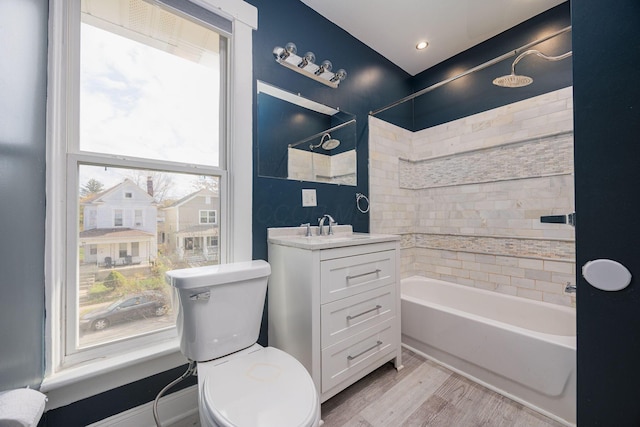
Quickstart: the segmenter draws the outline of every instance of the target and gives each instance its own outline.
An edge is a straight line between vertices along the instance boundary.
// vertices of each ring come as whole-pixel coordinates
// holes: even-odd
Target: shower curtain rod
[[[536,40],[504,54],[461,73],[457,75],[430,86],[392,103],[378,109],[369,112],[369,115],[374,116],[398,105],[422,95],[433,90],[458,79],[472,73],[483,69],[509,58],[517,55],[533,46],[570,31],[573,27],[569,26],[546,36]]]
[[[356,122],[356,119],[351,119],[348,121],[332,127],[324,131],[319,132],[309,137],[299,141],[293,144],[288,144],[288,148],[292,148],[305,142],[307,142],[325,134],[329,133],[344,127],[352,123]]]

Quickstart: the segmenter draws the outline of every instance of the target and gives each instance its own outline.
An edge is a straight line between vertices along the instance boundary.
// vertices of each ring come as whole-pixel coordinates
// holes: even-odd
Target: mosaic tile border
[[[416,233],[413,238],[415,243],[414,247],[452,251],[458,251],[478,253],[492,255],[562,260],[575,262],[575,242],[568,240],[557,240],[478,236]],[[404,235],[403,242],[409,243],[412,239]]]
[[[573,132],[569,131],[490,147],[433,158],[414,161],[400,158],[398,164],[399,182],[400,188],[413,189],[420,189],[461,185],[566,174],[573,172]]]

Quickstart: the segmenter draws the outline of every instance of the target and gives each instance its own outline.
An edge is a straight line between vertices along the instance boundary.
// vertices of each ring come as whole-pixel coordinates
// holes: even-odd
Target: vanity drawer
[[[376,252],[328,260],[321,262],[321,303],[327,303],[386,285],[393,284],[395,280],[395,250]]]
[[[390,319],[353,337],[352,339],[343,341],[335,345],[322,350],[321,388],[323,393],[329,390],[358,372],[366,368],[379,359],[394,350],[394,331],[396,330],[394,320]]]
[[[325,304],[321,306],[321,348],[326,348],[365,330],[379,323],[392,318],[396,315],[396,286],[388,285],[383,287]]]

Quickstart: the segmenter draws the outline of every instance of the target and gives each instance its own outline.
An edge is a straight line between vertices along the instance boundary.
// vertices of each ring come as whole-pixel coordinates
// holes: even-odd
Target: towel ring
[[[357,207],[360,212],[365,213],[369,212],[370,204],[369,199],[364,194],[360,193],[356,193],[356,203]],[[366,202],[366,208],[361,207],[360,203],[363,198]]]

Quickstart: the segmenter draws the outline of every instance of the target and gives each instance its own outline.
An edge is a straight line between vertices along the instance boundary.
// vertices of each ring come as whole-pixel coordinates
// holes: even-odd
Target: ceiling
[[[305,4],[373,49],[410,74],[415,75],[516,25],[562,3],[567,0],[353,0],[300,0]],[[430,45],[425,49],[419,52],[415,47],[420,40],[426,40]]]

